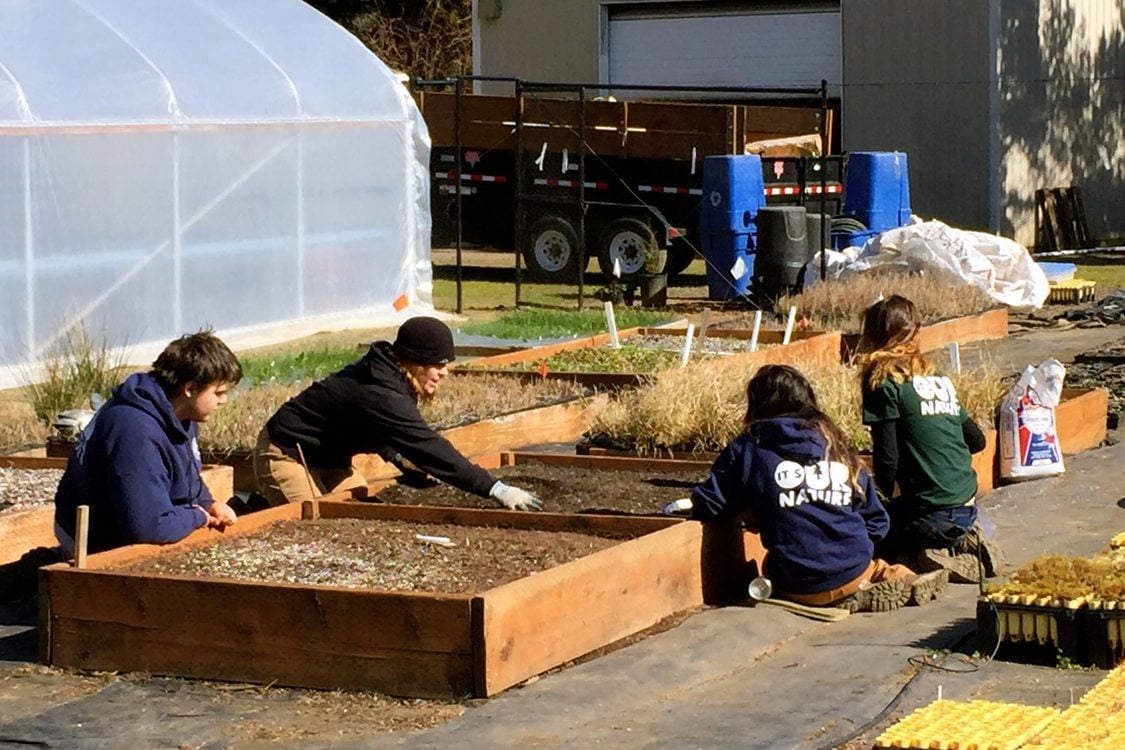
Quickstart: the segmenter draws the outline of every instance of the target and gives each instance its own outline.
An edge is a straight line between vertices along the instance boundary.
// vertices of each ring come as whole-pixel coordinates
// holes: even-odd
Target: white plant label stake
[[[961,374],[962,370],[961,364],[961,360],[958,342],[954,341],[949,344],[948,348],[952,372],[956,374]]]
[[[684,344],[681,355],[681,362],[680,367],[682,368],[686,367],[690,357],[692,344],[694,333],[694,324],[689,323],[687,327]]]
[[[610,338],[610,342],[611,348],[616,349],[620,348],[620,344],[613,305],[609,300],[604,303],[604,311],[608,330]]]
[[[752,328],[752,332],[749,345],[749,350],[752,352],[757,350],[762,315],[762,311],[760,309],[755,311]]]
[[[703,352],[704,350],[704,343],[708,332],[710,311],[709,307],[704,307],[701,318],[697,348],[698,351]]]
[[[796,306],[794,305],[789,307],[788,317],[782,343],[782,345],[786,345],[790,343],[792,333],[795,322],[796,310]]]

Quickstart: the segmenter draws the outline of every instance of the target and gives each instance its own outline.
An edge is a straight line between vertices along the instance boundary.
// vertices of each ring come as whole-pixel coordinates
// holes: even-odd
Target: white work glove
[[[498,480],[490,490],[490,497],[496,500],[503,506],[511,510],[538,510],[542,509],[542,503],[536,494],[519,488],[507,485]]]

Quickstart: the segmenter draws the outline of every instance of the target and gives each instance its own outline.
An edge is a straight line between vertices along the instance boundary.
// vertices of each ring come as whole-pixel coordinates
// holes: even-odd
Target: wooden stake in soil
[[[790,342],[792,333],[794,326],[796,314],[796,305],[791,305],[789,309],[788,316],[783,338],[782,345],[788,345]]]
[[[694,330],[694,324],[689,323],[686,330],[684,345],[682,350],[680,368],[685,368],[689,360],[691,352],[691,348],[693,340]]]
[[[613,304],[610,300],[604,303],[604,311],[608,330],[610,338],[610,345],[612,349],[620,349],[620,345]]]
[[[710,307],[704,307],[701,318],[697,349],[702,353],[704,349],[705,340],[707,335],[709,325]]]
[[[752,353],[757,350],[762,315],[762,311],[760,309],[755,311],[753,321],[752,332],[749,344],[749,349]]]
[[[956,374],[961,374],[962,370],[961,365],[961,360],[958,342],[955,341],[950,343],[948,347],[952,372]]]
[[[87,562],[88,533],[89,519],[89,505],[79,505],[76,512],[75,553],[74,564],[76,568],[86,568]]]

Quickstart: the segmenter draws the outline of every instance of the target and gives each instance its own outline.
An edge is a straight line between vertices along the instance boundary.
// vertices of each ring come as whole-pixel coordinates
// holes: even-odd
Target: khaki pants
[[[834,603],[858,591],[861,583],[866,580],[873,584],[886,580],[899,580],[908,585],[917,577],[916,573],[904,565],[890,564],[883,560],[877,558],[872,560],[867,569],[855,579],[832,590],[813,594],[795,594],[782,592],[778,594],[784,598],[795,602],[812,606],[826,606]]]
[[[309,500],[334,492],[365,487],[368,482],[359,472],[350,467],[346,469],[311,468],[307,472],[299,461],[288,456],[269,440],[267,431],[263,429],[258,438],[253,457],[253,463],[258,492],[274,506]]]

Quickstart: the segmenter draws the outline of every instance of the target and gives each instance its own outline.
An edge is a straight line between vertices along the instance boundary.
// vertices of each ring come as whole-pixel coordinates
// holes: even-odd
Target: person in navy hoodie
[[[812,387],[800,371],[785,365],[766,365],[748,382],[745,430],[720,453],[707,478],[692,490],[692,517],[703,521],[741,517],[748,527],[758,531],[766,551],[765,572],[778,596],[810,606],[842,606],[857,611],[889,611],[908,603],[925,604],[943,589],[948,574],[943,570],[921,576],[903,565],[892,565],[873,557],[874,543],[888,532],[889,518],[876,493],[875,486],[839,428],[819,409]]]
[[[136,543],[166,544],[181,540],[198,527],[221,528],[234,523],[237,516],[227,504],[214,499],[200,478],[201,460],[197,441],[198,423],[205,422],[227,399],[228,388],[242,379],[242,369],[234,353],[209,330],[176,338],[156,359],[150,371],[128,376],[82,432],[55,494],[55,533],[64,551],[74,555],[77,506],[89,505],[88,551],[96,552]]]

